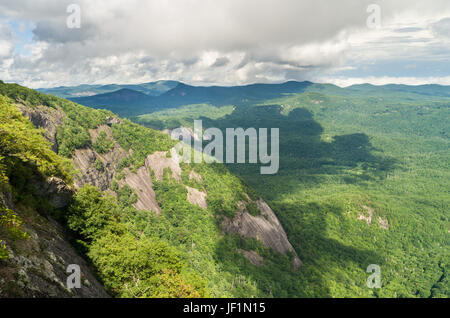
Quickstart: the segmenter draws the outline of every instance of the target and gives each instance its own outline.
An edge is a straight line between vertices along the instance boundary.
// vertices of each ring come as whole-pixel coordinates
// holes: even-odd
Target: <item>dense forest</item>
[[[343,297],[448,297],[450,293],[448,280],[449,238],[449,166],[450,162],[449,141],[449,101],[447,97],[417,94],[419,90],[432,88],[397,87],[394,92],[387,88],[377,88],[369,85],[350,88],[346,92],[330,87],[255,103],[237,103],[233,112],[217,111],[213,117],[209,110],[219,106],[209,105],[197,118],[203,119],[203,128],[218,127],[224,130],[229,127],[280,128],[280,171],[275,176],[264,176],[259,173],[259,165],[227,165],[231,171],[242,178],[273,206],[305,265],[295,278],[299,291],[289,295],[302,296]],[[173,122],[192,127],[190,106],[184,106],[176,110],[160,111],[136,117],[137,122],[155,127],[172,128]],[[368,264],[379,264],[382,274],[382,289],[368,289],[366,283]]]

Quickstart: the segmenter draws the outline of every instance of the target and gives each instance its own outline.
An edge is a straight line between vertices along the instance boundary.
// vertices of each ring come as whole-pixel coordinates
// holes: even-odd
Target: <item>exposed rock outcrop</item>
[[[121,120],[117,117],[116,117],[111,116],[106,118],[106,125],[111,126],[114,124],[120,124],[121,122]]]
[[[300,267],[302,263],[294,249],[290,243],[285,232],[278,219],[270,207],[261,198],[255,202],[260,211],[260,215],[256,216],[251,215],[247,210],[245,202],[241,201],[239,204],[239,208],[234,218],[232,219],[226,217],[222,223],[223,228],[226,232],[240,235],[243,237],[253,238],[261,241],[263,245],[276,251],[282,254],[289,252],[294,253],[294,258],[293,265],[296,270]]]
[[[30,238],[25,240],[11,240],[2,238],[8,252],[8,258],[0,261],[0,298],[5,297],[96,297],[109,297],[101,285],[94,276],[86,263],[77,253],[69,243],[61,226],[50,218],[45,218],[34,211],[27,210],[22,216],[24,220],[23,229],[29,234]],[[69,289],[66,284],[69,274],[66,267],[71,264],[80,265],[80,279],[81,284],[80,288]],[[18,211],[17,207],[11,204],[11,200],[7,199],[8,195],[0,194],[1,203],[11,210]]]
[[[202,179],[201,175],[197,173],[193,170],[191,170],[189,175],[189,179],[192,180],[196,180],[197,182],[201,182],[202,180]]]
[[[366,206],[363,206],[363,208],[367,211],[369,215],[367,216],[363,215],[365,214],[360,214],[358,218],[358,220],[367,221],[365,222],[369,225],[371,225],[374,215],[374,209],[370,207]]]
[[[54,177],[50,177],[36,185],[36,194],[46,197],[51,205],[56,208],[62,208],[68,205],[71,201],[72,197],[74,193],[74,189],[66,184],[62,179]]]
[[[260,256],[257,252],[253,251],[248,251],[240,249],[238,249],[238,252],[244,256],[248,261],[254,265],[259,267],[264,265],[264,258]]]
[[[85,184],[90,184],[95,186],[104,191],[109,188],[116,172],[118,169],[119,162],[124,158],[128,156],[127,152],[121,148],[117,142],[114,142],[113,148],[108,152],[104,154],[99,154],[92,149],[92,148],[76,149],[72,157],[75,168],[80,171],[80,173],[74,182],[76,187],[81,187]],[[112,132],[110,127],[106,125],[101,125],[96,129],[92,129],[89,131],[91,136],[91,141],[94,142],[102,131],[106,133],[107,137],[113,140]],[[101,169],[95,166],[97,161],[101,161]]]
[[[123,179],[118,182],[119,186],[123,186],[126,184],[130,186],[137,193],[138,199],[134,206],[136,209],[141,210],[155,211],[158,216],[161,210],[156,199],[156,195],[153,186],[151,175],[147,166],[147,165],[138,169],[137,173],[133,173],[128,169],[124,169],[125,175]]]
[[[172,176],[175,180],[180,181],[181,179],[181,174],[180,159],[178,154],[174,148],[170,152],[170,158],[167,152],[156,152],[148,157],[145,161],[145,165],[150,168],[154,173],[157,180],[161,181],[163,178],[164,169],[170,168]]]
[[[200,140],[199,136],[195,133],[194,132],[192,128],[183,126],[176,129],[171,129],[173,130],[165,129],[161,131],[171,136],[173,139],[184,140],[190,139],[195,140]],[[207,141],[208,139],[203,138]]]
[[[187,192],[188,190],[187,196],[187,200],[192,204],[197,205],[203,209],[207,209],[207,203],[206,199],[207,195],[206,191],[200,191],[197,189],[186,186]]]
[[[87,183],[95,186],[104,191],[109,189],[113,180],[119,169],[119,164],[121,160],[132,154],[132,148],[128,154],[115,140],[114,145],[110,151],[104,154],[100,154],[96,152],[91,148],[79,149],[75,150],[73,157],[74,167],[81,172],[75,180],[75,186],[80,187]],[[163,172],[164,168],[171,168],[173,177],[180,181],[181,177],[181,169],[178,162],[174,160],[174,157],[168,158],[166,152],[157,152],[147,157],[144,166],[139,168],[135,173],[126,168],[123,170],[124,176],[117,184],[121,187],[127,184],[136,192],[138,199],[134,206],[137,210],[142,210],[155,211],[158,215],[161,210],[157,202],[150,173],[150,169],[155,172],[156,177],[162,179]],[[105,132],[108,139],[114,140],[111,128],[107,125],[100,125],[98,128],[89,130],[92,143],[97,139],[101,132]],[[95,163],[101,161],[101,169],[99,169]],[[174,150],[172,154],[177,155]]]
[[[42,259],[20,259],[11,248],[11,264],[20,264],[19,268],[24,268],[23,280],[24,284],[38,287],[32,287],[29,295],[57,297],[73,296],[80,297],[106,295],[102,288],[84,265],[82,272],[86,272],[86,289],[68,291],[64,284],[66,276],[65,269],[69,264],[84,264],[82,259],[77,256],[65,239],[57,224],[52,223],[50,228],[54,231],[50,234],[45,232],[46,227],[42,230],[30,229],[34,236],[36,244],[41,249]],[[222,225],[225,232],[259,240],[266,247],[283,254],[292,253],[294,257],[293,266],[296,271],[303,264],[289,241],[285,232],[278,219],[270,207],[261,199],[253,202],[247,195],[247,201],[255,203],[261,214],[254,216],[247,209],[247,202],[241,201],[234,219],[225,218]],[[154,211],[157,215],[161,213],[153,186],[152,176],[159,181],[163,180],[165,169],[170,169],[171,177],[178,182],[182,182],[182,170],[180,164],[181,160],[175,149],[153,153],[146,158],[144,165],[133,172],[129,169],[123,169],[123,175],[118,182],[119,188],[128,185],[133,189],[138,197],[134,207],[139,210]],[[81,187],[85,184],[91,184],[104,191],[111,191],[112,182],[119,170],[119,163],[134,152],[131,148],[128,153],[115,140],[113,147],[106,154],[99,154],[91,147],[75,150],[72,157],[75,168],[79,171],[74,183],[75,187]],[[64,114],[57,110],[53,110],[46,107],[31,109],[24,107],[23,112],[36,126],[44,128],[49,141],[55,144],[53,150],[57,151],[56,138],[56,132],[57,126],[63,123]],[[41,189],[55,207],[61,207],[65,205],[72,195],[72,189],[68,189],[54,178]],[[96,141],[101,132],[105,132],[107,139],[114,140],[111,126],[120,123],[120,119],[112,116],[107,119],[105,124],[89,131],[92,144]],[[207,193],[185,185],[187,190],[187,201],[207,210]],[[264,260],[256,251],[237,250],[255,266],[264,266]],[[43,275],[53,283],[48,288],[48,294],[43,293],[44,285],[35,278]],[[201,183],[203,177],[192,169],[189,174],[189,179]],[[43,269],[44,274],[33,276],[38,267]],[[187,129],[186,133],[195,137],[192,131]],[[0,289],[2,283],[0,279]]]
[[[383,229],[388,230],[390,227],[389,223],[387,219],[384,219],[380,217],[378,217],[378,221],[379,227]]]
[[[16,104],[19,109],[25,117],[31,121],[35,127],[44,129],[44,136],[52,145],[52,149],[54,152],[58,152],[58,147],[56,139],[56,135],[58,126],[62,125],[65,115],[62,111],[54,108],[43,106],[39,106],[32,108],[22,105]]]

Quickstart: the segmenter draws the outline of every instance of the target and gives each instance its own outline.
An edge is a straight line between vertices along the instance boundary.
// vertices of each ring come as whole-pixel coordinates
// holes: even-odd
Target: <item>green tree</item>
[[[95,142],[93,143],[93,147],[99,154],[103,154],[107,153],[112,149],[114,145],[114,141],[107,137],[107,135],[105,131],[101,131]]]
[[[67,221],[69,228],[83,236],[86,239],[91,240],[98,236],[109,225],[113,224],[117,219],[119,213],[117,210],[114,197],[111,196],[102,192],[97,188],[86,183],[73,198],[73,202],[70,207],[68,213]]]
[[[181,295],[185,297],[198,297],[203,296],[181,276],[183,266],[174,248],[163,242],[152,240],[144,236],[138,238],[128,233],[120,235],[109,232],[97,239],[92,245],[89,252],[90,257],[98,269],[106,287],[121,297],[176,297]]]

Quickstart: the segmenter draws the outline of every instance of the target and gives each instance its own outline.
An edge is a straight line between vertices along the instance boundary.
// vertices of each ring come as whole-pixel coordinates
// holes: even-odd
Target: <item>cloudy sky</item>
[[[261,82],[280,82],[288,80],[305,80],[334,83],[342,86],[367,82],[375,84],[396,83],[415,84],[434,83],[450,85],[450,0],[444,0],[230,0],[40,0],[0,0],[0,80],[15,82],[34,88],[66,85],[147,82],[162,79],[170,79],[198,85],[234,85]],[[67,9],[70,4],[78,4],[80,9],[80,28],[68,28],[67,20],[74,21]]]

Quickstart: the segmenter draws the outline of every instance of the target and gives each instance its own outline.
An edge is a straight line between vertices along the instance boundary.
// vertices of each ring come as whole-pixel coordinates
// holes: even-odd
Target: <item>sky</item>
[[[77,85],[81,84],[140,83],[161,80],[176,80],[195,85],[242,85],[252,83],[278,83],[290,80],[334,83],[341,86],[364,83],[379,85],[393,83],[415,85],[432,83],[450,86],[450,0],[444,0],[237,0],[52,0],[0,0],[0,80],[14,82],[33,88]],[[73,3],[81,11],[67,11]],[[79,21],[79,28],[73,27],[75,22]]]

